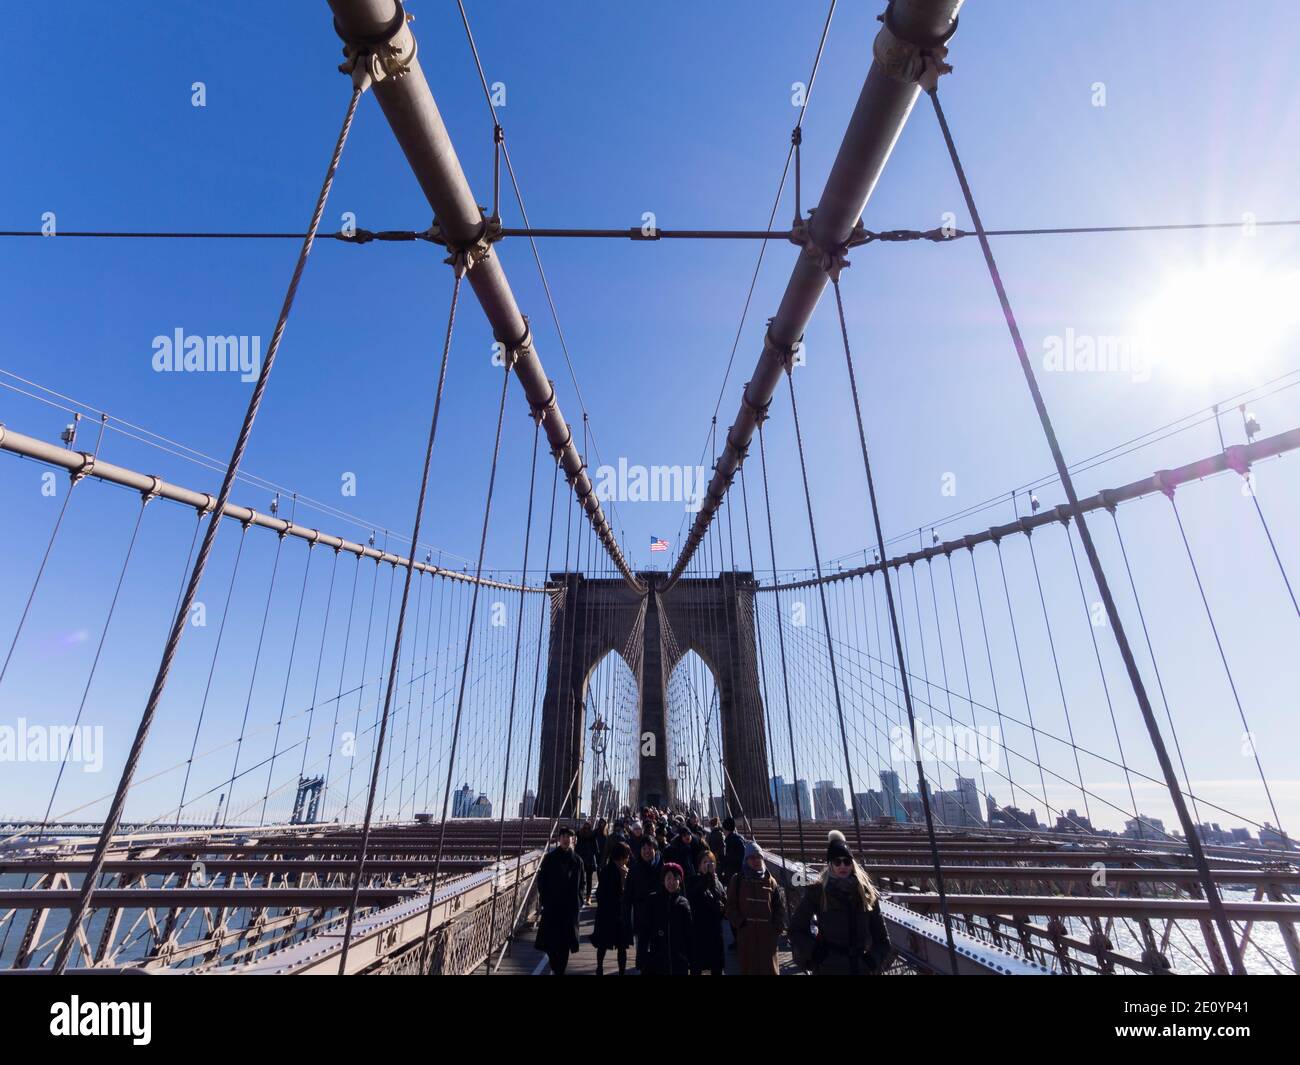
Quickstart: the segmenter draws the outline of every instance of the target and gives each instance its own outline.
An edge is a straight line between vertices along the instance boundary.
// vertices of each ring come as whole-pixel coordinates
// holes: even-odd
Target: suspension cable
[[[459,692],[450,748],[438,844],[433,873],[423,941],[420,966],[422,971],[427,963],[434,898],[446,841],[446,828],[452,780],[463,712],[465,691],[476,618],[479,588],[476,583],[471,597]],[[499,458],[506,397],[510,378],[508,365],[503,376],[492,459],[486,496],[476,571],[476,575],[481,577]]]
[[[376,739],[373,765],[347,916],[338,972],[342,976],[346,971],[346,963],[364,871],[384,742],[398,667],[405,617],[414,565],[413,557],[408,559],[379,731]],[[443,348],[435,391],[434,401],[410,543],[417,546],[424,510],[430,469],[441,407],[461,285],[468,264],[465,255],[457,256],[454,268],[454,277]],[[430,895],[430,912],[436,886],[437,874],[435,868]],[[480,552],[479,573],[480,578],[482,560]],[[445,810],[442,832],[445,835]],[[502,401],[503,410],[505,390],[503,386]]]
[[[948,909],[946,886],[943,876],[928,787],[919,747],[915,742],[917,728],[911,686],[907,678],[900,628],[892,585],[886,571],[885,586],[890,622],[911,735],[913,739],[913,750],[928,839],[952,972],[955,976],[959,970],[951,916]],[[873,476],[866,439],[839,278],[837,270],[831,277],[850,382],[852,402],[857,426],[878,550],[881,558],[885,558],[884,540]]]
[[[1057,438],[974,200],[937,92],[938,66],[930,56],[922,83],[930,99],[974,228],[1044,434],[1055,464],[1109,620],[1178,817],[1201,878],[1206,897],[1236,975],[1246,974],[1234,933],[1172,765],[1114,598],[1079,502],[1072,477]]]
[[[65,971],[98,882],[110,842],[120,822],[127,794],[163,693],[171,666],[185,629],[185,621],[198,590],[220,523],[216,518],[207,527],[181,607],[174,619],[158,671],[124,767],[118,787],[54,960],[53,972],[60,975]],[[220,515],[226,506],[275,362],[302,275],[314,241],[361,95],[361,89],[354,87],[307,233],[304,239],[265,358],[214,506],[214,514]]]

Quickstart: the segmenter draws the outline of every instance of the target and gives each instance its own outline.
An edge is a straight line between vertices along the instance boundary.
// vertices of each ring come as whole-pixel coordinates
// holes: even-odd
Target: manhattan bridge
[[[1187,420],[1217,426],[1219,446],[1189,448],[1182,464],[1082,495],[1075,478],[1103,457],[1065,454],[994,253],[1002,236],[979,221],[980,174],[963,163],[963,131],[942,106],[960,56],[959,0],[888,0],[874,41],[861,41],[861,90],[825,177],[803,167],[802,109],[789,142],[780,190],[794,195],[794,217],[757,230],[543,229],[529,224],[492,86],[479,65],[493,160],[493,187],[472,189],[425,74],[448,40],[422,40],[400,0],[328,0],[341,50],[337,140],[320,146],[325,173],[306,232],[272,235],[297,242],[298,256],[228,459],[199,461],[186,484],[111,460],[120,434],[183,447],[68,398],[74,383],[5,377],[5,387],[67,413],[62,441],[0,416],[4,472],[37,468],[59,484],[45,527],[2,530],[23,579],[0,600],[0,697],[40,660],[32,633],[60,568],[93,567],[109,582],[83,601],[94,658],[67,704],[40,708],[63,742],[25,808],[0,823],[0,968],[20,972],[495,973],[515,965],[536,910],[534,874],[561,824],[652,804],[737,820],[792,901],[819,871],[828,830],[840,828],[882,891],[899,974],[1293,973],[1300,967],[1300,862],[1268,764],[1293,735],[1256,740],[1243,757],[1269,817],[1248,816],[1207,791],[1184,741],[1212,722],[1252,737],[1252,695],[1234,654],[1259,623],[1300,639],[1296,535],[1254,488],[1300,446],[1300,427],[1262,426],[1250,408],[1265,387]],[[749,241],[789,276],[751,367],[742,347],[720,414],[707,426],[707,481],[664,570],[633,566],[611,500],[598,490],[592,417],[565,417],[558,395],[536,326],[556,305],[524,314],[505,270],[542,268],[538,250],[580,242]],[[295,359],[291,313],[314,246],[329,241],[344,255],[382,256],[395,241],[430,251],[445,268],[445,326],[428,376],[404,386],[427,397],[423,477],[410,487],[410,529],[369,535],[348,513],[287,495],[242,470],[280,359]],[[1051,462],[1051,476],[1003,497],[993,524],[979,507],[893,540],[869,442],[879,357],[845,314],[849,262],[912,242],[970,250],[1034,417],[1023,431]],[[354,122],[385,124],[432,212],[427,230],[329,230],[321,224]],[[943,154],[970,226],[869,231],[861,219],[905,124],[921,125]],[[483,416],[487,477],[469,485],[435,483],[430,460],[441,449],[471,447],[443,426],[458,398],[446,378],[460,320],[481,313],[498,345],[499,403]],[[802,339],[815,314],[831,318],[841,346],[816,372],[838,373],[854,432],[834,456],[806,448],[808,427],[824,413],[803,399]],[[132,732],[91,800],[66,797],[76,742],[108,690],[131,705]],[[834,462],[862,531],[857,556],[828,558],[818,545],[830,501],[813,490],[809,467]],[[484,568],[507,463],[528,464],[516,569]],[[477,555],[456,563],[422,546],[452,486],[482,515]],[[1202,571],[1227,539],[1259,615],[1227,608]],[[1172,571],[1194,646],[1161,631],[1170,586],[1146,579],[1148,554]],[[1175,679],[1194,660],[1213,689],[1189,707]],[[17,702],[4,703],[9,745],[35,758]],[[241,235],[60,231],[63,240]],[[797,515],[812,548],[783,543],[773,515]],[[503,422],[529,415],[527,448],[503,445]],[[163,729],[183,753],[162,764],[148,752]],[[171,576],[132,588],[144,555]],[[796,457],[795,478],[768,476],[774,452]],[[520,226],[502,223],[502,196],[517,198]],[[1295,691],[1295,662],[1278,662],[1277,683]],[[463,6],[465,46],[480,55]]]

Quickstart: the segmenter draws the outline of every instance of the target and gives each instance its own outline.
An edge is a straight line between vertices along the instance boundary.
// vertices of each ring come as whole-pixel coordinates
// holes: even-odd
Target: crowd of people
[[[675,814],[645,806],[637,818],[627,809],[611,823],[602,818],[559,827],[557,845],[544,856],[536,879],[540,914],[535,946],[547,955],[553,975],[565,975],[571,955],[580,949],[580,916],[594,898],[595,911],[590,940],[596,951],[596,974],[604,976],[607,957],[613,953],[619,975],[627,973],[630,951],[634,970],[643,975],[723,975],[728,951],[736,951],[738,972],[745,975],[777,975],[779,938],[787,931],[795,965],[817,975],[864,975],[878,973],[888,965],[893,953],[879,904],[879,893],[839,831],[830,832],[821,877],[801,890],[797,906],[788,914],[784,889],[770,873],[760,845],[738,833],[734,819],[712,818],[706,826],[695,813]]]

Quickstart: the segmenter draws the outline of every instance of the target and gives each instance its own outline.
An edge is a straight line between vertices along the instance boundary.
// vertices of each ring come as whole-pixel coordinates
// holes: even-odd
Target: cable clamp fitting
[[[81,452],[82,462],[78,468],[69,470],[70,482],[74,486],[87,476],[93,472],[96,460],[95,455],[91,453]]]
[[[787,374],[791,374],[795,365],[795,361],[802,346],[802,335],[794,345],[786,346],[778,344],[771,338],[770,327],[765,339],[765,348],[770,351],[780,359],[783,369]]]
[[[553,380],[547,380],[550,391],[548,397],[540,404],[530,404],[531,415],[535,422],[539,424],[543,421],[547,414],[556,409],[557,405]]]
[[[895,0],[891,0],[886,10],[878,19],[883,25],[873,44],[873,57],[887,76],[893,80],[907,84],[918,83],[927,72],[927,60],[937,57],[939,67],[945,66],[942,61],[947,52],[946,44],[957,30],[958,20],[954,17],[952,24],[943,36],[926,40],[911,38],[898,27],[894,16]],[[927,91],[933,91],[932,87],[924,86]],[[948,70],[938,70],[944,74]]]
[[[490,255],[492,244],[502,239],[500,219],[486,216],[483,208],[479,205],[480,219],[478,230],[469,241],[460,243],[450,240],[436,218],[429,228],[418,235],[420,239],[443,246],[451,253],[444,261],[455,268],[461,276]]]
[[[1252,466],[1246,455],[1246,450],[1243,445],[1237,444],[1228,446],[1224,451],[1225,459],[1228,466],[1243,477],[1248,477]]]
[[[798,218],[791,228],[788,239],[792,243],[800,247],[805,255],[813,261],[834,280],[838,279],[841,270],[851,264],[846,256],[849,249],[867,244],[876,238],[876,234],[867,231],[859,218],[849,236],[842,244],[828,249],[817,244],[812,235],[813,216],[816,209],[811,207],[806,218]]]
[[[502,364],[508,372],[513,367],[519,359],[531,353],[532,349],[530,322],[527,315],[523,315],[524,327],[524,333],[517,341],[507,342],[494,333],[494,337],[502,349]],[[554,405],[555,398],[552,384],[551,393],[544,406]],[[538,416],[534,411],[534,418]]]
[[[415,17],[406,13],[401,0],[397,0],[393,20],[377,34],[350,37],[341,31],[336,20],[334,24],[336,32],[344,42],[343,52],[345,59],[338,69],[351,77],[354,87],[363,93],[374,84],[389,78],[400,78],[409,73],[417,54],[417,43],[407,24]]]
[[[749,410],[754,414],[757,424],[761,426],[769,418],[769,410],[771,403],[771,399],[766,403],[761,405],[753,403],[748,396],[749,381],[742,390],[742,395],[741,400],[742,406]]]

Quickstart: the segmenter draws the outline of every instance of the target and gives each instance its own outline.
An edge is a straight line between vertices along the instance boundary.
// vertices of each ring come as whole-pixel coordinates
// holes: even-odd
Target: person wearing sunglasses
[[[831,830],[826,853],[827,865],[817,882],[807,888],[791,922],[791,939],[795,961],[815,975],[867,975],[879,973],[887,967],[894,954],[880,908],[880,895],[866,872],[856,861],[841,831]]]

